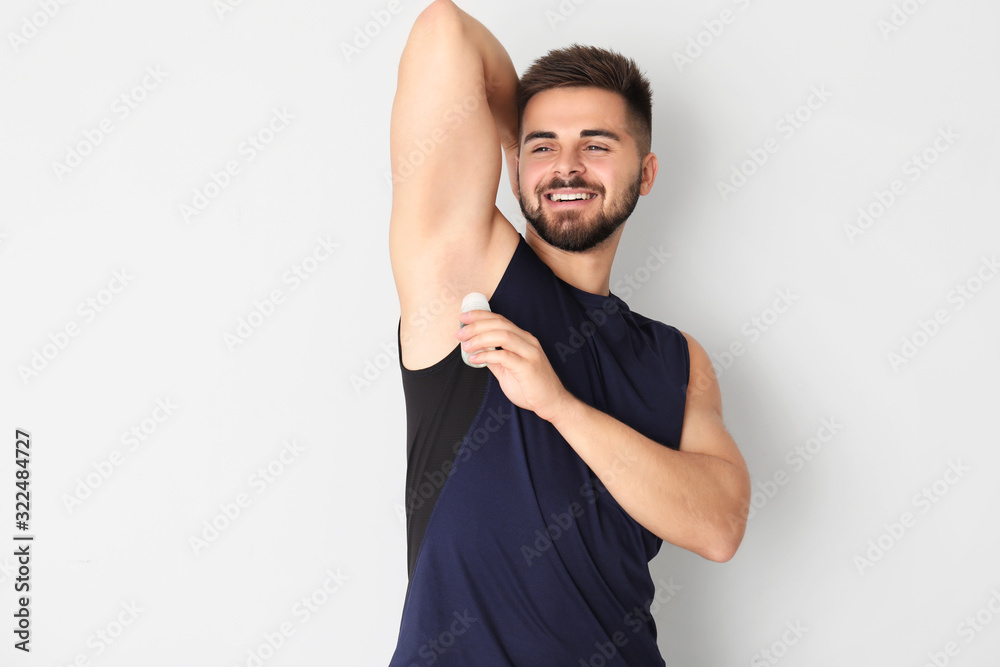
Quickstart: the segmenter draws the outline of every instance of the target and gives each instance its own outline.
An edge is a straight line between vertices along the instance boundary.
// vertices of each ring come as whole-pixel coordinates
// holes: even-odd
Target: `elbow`
[[[725,563],[732,559],[735,555],[742,541],[743,535],[743,530],[736,531],[727,529],[718,531],[709,541],[704,544],[702,549],[697,553],[708,560],[719,563]]]
[[[415,31],[429,31],[436,34],[443,29],[451,29],[460,30],[462,24],[458,7],[450,0],[435,0],[418,15],[414,23]]]
[[[709,537],[698,553],[710,561],[721,563],[727,562],[733,558],[742,542],[745,532],[748,519],[749,503],[749,488],[744,499],[734,503],[724,517],[718,518],[707,532]]]
[[[731,512],[723,518],[706,521],[696,533],[692,535],[690,541],[672,542],[710,561],[721,563],[727,562],[733,558],[742,542],[745,531],[747,516],[746,512]],[[670,541],[667,537],[661,536],[661,540]]]
[[[408,65],[424,72],[428,67],[435,68],[443,66],[443,62],[439,62],[438,58],[452,59],[456,58],[460,62],[469,55],[463,51],[467,48],[468,39],[465,22],[460,9],[450,0],[435,0],[420,13],[415,20],[409,34],[400,59],[401,69]]]
[[[719,563],[725,563],[732,559],[735,555],[742,540],[742,536],[734,537],[728,536],[724,536],[716,539],[704,549],[701,555],[708,560]]]

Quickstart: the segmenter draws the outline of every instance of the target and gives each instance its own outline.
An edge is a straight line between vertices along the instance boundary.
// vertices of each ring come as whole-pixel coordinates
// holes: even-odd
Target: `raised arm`
[[[503,153],[512,169],[518,140],[516,102],[517,75],[508,53],[489,31],[450,0],[436,0],[417,17],[401,57],[391,119],[390,142],[393,191],[389,238],[391,263],[400,303],[403,365],[412,369],[427,367],[445,356],[456,344],[453,334],[461,296],[473,290],[491,296],[519,239],[516,231],[495,206]],[[438,317],[433,304],[449,304]]]

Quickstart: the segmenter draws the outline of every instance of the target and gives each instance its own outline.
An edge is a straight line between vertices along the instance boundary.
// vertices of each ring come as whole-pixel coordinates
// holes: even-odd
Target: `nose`
[[[579,155],[574,151],[562,151],[559,156],[554,165],[554,170],[557,175],[567,178],[576,174],[582,174],[585,170],[583,163],[580,159]]]

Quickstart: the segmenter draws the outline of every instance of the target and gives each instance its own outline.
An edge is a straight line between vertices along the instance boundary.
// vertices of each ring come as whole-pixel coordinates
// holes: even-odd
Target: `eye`
[[[544,150],[546,151],[550,149],[549,148],[544,146],[540,146],[532,150],[533,154]]]
[[[590,145],[586,147],[588,150],[591,149],[596,149],[600,151],[605,151],[609,150],[607,148],[595,145]]]

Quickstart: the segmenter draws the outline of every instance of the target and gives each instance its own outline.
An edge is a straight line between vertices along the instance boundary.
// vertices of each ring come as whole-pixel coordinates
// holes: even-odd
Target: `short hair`
[[[614,51],[598,47],[574,44],[568,47],[552,50],[547,54],[535,60],[520,78],[517,87],[518,126],[522,125],[524,111],[531,97],[546,90],[561,87],[594,87],[614,92],[624,99],[628,129],[636,142],[641,158],[650,152],[652,123],[652,94],[649,81],[642,73],[634,60]]]

